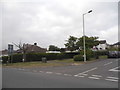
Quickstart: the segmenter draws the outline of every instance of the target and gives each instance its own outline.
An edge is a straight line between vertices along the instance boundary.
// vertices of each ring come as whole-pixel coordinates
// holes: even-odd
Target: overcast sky
[[[85,15],[85,34],[88,36],[98,36],[100,40],[107,40],[107,43],[110,44],[116,43],[118,40],[118,0],[109,0],[109,2],[105,1],[107,2],[102,2],[102,0],[96,0],[96,2],[91,0],[80,0],[22,0],[5,0],[1,2],[0,6],[2,14],[1,13],[0,18],[2,18],[2,22],[0,22],[0,25],[2,25],[2,49],[7,49],[8,42],[9,43],[13,43],[11,42],[17,43],[22,42],[31,44],[36,43],[41,47],[46,48],[50,45],[55,45],[59,47],[64,47],[65,41],[66,40],[67,40],[70,35],[77,37],[81,37],[83,34],[82,30],[83,30],[82,14],[88,12],[89,10],[93,10],[94,11],[90,13]],[[117,1],[115,2],[110,2],[111,1]]]

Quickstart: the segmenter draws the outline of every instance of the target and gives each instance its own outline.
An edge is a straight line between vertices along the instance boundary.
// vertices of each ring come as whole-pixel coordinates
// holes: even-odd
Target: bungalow
[[[37,47],[37,43],[32,44],[34,45],[28,44],[26,44],[27,50],[26,48],[26,53],[46,53],[47,49],[46,48],[42,48],[38,46]],[[19,49],[14,52],[18,53],[22,53],[22,50]]]

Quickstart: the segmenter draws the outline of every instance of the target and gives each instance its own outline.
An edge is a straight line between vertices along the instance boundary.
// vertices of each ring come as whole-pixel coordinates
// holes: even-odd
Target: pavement
[[[93,62],[87,63],[80,65],[63,66],[51,67],[47,67],[23,68],[3,68],[2,72],[3,80],[2,87],[5,88],[118,88],[118,84],[119,80],[118,74],[120,71],[120,66],[118,66],[119,59],[106,59],[102,60],[98,60]]]

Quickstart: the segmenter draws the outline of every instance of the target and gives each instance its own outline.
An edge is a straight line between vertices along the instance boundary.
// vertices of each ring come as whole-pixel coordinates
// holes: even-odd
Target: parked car
[[[120,51],[109,51],[107,56],[109,57],[107,58],[120,58]]]

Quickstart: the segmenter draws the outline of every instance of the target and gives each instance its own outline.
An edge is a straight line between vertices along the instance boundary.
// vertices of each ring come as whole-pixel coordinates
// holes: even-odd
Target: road
[[[74,66],[65,66],[53,67],[49,67],[37,68],[39,67],[33,68],[3,68],[3,84],[2,82],[3,88],[118,88],[118,83],[119,79],[118,76],[118,72],[120,72],[118,64],[119,60],[117,59],[107,59],[105,60],[99,60],[92,62],[80,65]]]

